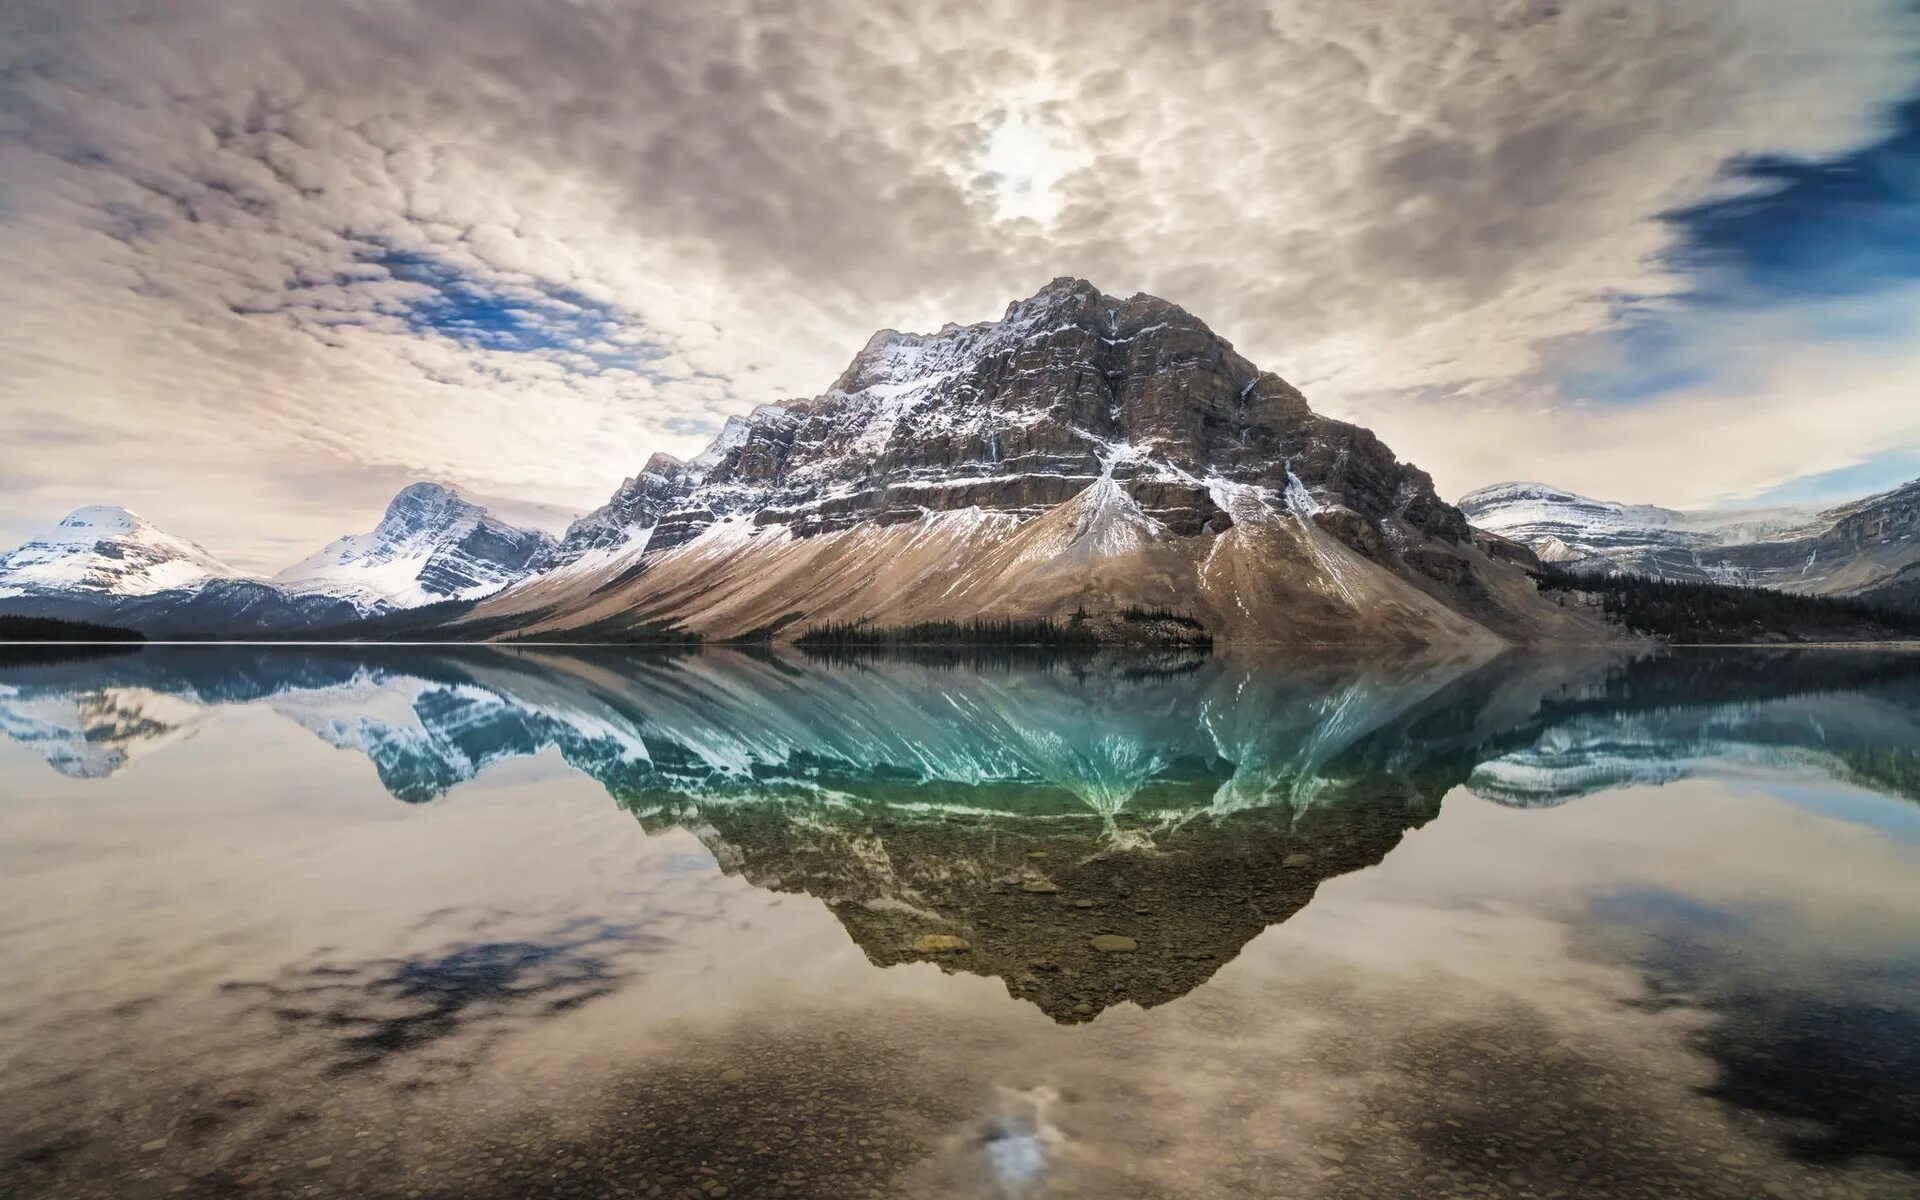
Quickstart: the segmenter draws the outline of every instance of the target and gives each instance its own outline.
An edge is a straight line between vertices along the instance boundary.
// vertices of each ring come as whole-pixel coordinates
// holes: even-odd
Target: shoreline
[[[683,642],[423,640],[415,641],[160,639],[136,640],[0,640],[0,648],[58,646],[108,647],[130,649],[153,646],[418,648],[487,647],[506,649],[572,648],[730,649],[799,645],[793,642],[737,641]],[[1656,640],[1525,643],[1511,645],[1508,649],[1535,652],[1613,648],[1794,650],[1799,649],[1852,649],[1920,652],[1920,639],[1903,640],[1854,640],[1791,642],[1663,642]],[[1412,646],[1395,642],[1270,642],[1234,641],[1213,649],[1341,649],[1444,650],[1450,647],[1436,645]],[[953,647],[1028,649],[1062,649],[1057,643],[1028,643],[931,641],[851,644],[856,649],[930,648]],[[1199,649],[1175,644],[1114,642],[1071,647],[1093,651]]]

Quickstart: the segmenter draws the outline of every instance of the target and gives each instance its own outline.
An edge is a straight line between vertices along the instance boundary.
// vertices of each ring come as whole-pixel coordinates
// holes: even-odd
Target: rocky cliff
[[[1314,414],[1297,388],[1251,364],[1189,312],[1155,297],[1112,298],[1085,281],[1062,278],[1009,308],[1001,320],[925,334],[876,333],[826,393],[732,418],[706,452],[686,463],[658,454],[601,509],[578,522],[540,564],[547,573],[479,606],[468,632],[636,637],[668,628],[724,638],[845,621],[881,624],[1167,607],[1192,616],[1217,637],[1255,641],[1438,641],[1597,635],[1537,599],[1520,569],[1476,548],[1464,516],[1437,496],[1426,473],[1400,461],[1368,430]]]
[[[545,532],[510,525],[443,485],[423,481],[406,487],[392,499],[374,531],[342,537],[274,577],[274,582],[295,595],[323,594],[345,599],[370,612],[408,608],[453,599],[478,599],[528,575],[535,561],[550,553],[555,541]]]
[[[1477,490],[1460,499],[1460,508],[1476,528],[1522,543],[1544,560],[1581,572],[1618,572],[1679,580],[1770,587],[1793,591],[1853,596],[1899,606],[1914,606],[1914,568],[1920,565],[1920,479],[1890,491],[1829,508],[1722,509],[1685,511],[1596,500],[1545,484],[1507,483]]]

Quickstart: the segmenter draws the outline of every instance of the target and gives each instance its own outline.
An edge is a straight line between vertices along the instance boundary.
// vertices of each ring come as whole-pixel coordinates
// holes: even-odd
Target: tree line
[[[44,617],[0,614],[0,642],[32,642],[55,641],[92,642],[134,642],[146,640],[138,631],[90,622]]]
[[[1535,574],[1543,595],[1582,592],[1599,595],[1604,614],[1632,631],[1681,643],[1754,641],[1772,638],[1792,640],[1837,640],[1920,638],[1920,615],[1905,613],[1851,598],[1793,593],[1758,587],[1667,580],[1629,574],[1581,574],[1546,566]]]
[[[823,647],[862,647],[932,645],[1000,645],[1005,646],[1094,647],[1100,644],[1095,633],[1080,622],[1059,623],[1046,618],[978,617],[963,621],[937,621],[885,627],[866,621],[828,622],[811,627],[795,638],[796,645]]]

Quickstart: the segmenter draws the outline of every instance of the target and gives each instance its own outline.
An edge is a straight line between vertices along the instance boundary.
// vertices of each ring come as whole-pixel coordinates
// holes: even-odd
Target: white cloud
[[[1683,508],[1734,502],[1758,495],[1786,480],[1841,470],[1889,451],[1920,447],[1920,339],[1887,337],[1868,343],[1825,341],[1807,335],[1806,329],[1839,322],[1838,314],[1870,307],[1880,319],[1899,313],[1920,334],[1920,288],[1871,297],[1809,303],[1796,311],[1716,315],[1701,342],[1689,346],[1682,366],[1711,360],[1728,382],[1702,383],[1629,404],[1593,404],[1545,399],[1518,389],[1456,404],[1444,423],[1433,419],[1436,404],[1412,397],[1380,400],[1372,415],[1382,437],[1395,446],[1424,440],[1445,467],[1437,482],[1450,499],[1486,481],[1517,478],[1546,480],[1591,496],[1634,502],[1651,501]]]

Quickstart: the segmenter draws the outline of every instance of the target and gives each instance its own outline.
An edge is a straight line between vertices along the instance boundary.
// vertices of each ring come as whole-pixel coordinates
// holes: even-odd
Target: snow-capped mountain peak
[[[453,599],[470,600],[490,594],[526,575],[530,563],[553,545],[545,532],[510,525],[445,485],[422,481],[397,493],[373,531],[344,536],[276,575],[274,581],[293,593],[337,595],[368,611],[399,609]]]
[[[57,524],[56,529],[90,530],[106,533],[130,533],[137,530],[154,528],[151,522],[123,507],[108,505],[84,506],[72,511]]]
[[[194,543],[163,531],[140,515],[118,506],[90,506],[74,510],[53,527],[0,558],[0,595],[12,596],[56,592],[75,592],[104,595],[141,596],[202,584],[211,580],[236,578],[241,574]]]
[[[1581,572],[1621,572],[1670,579],[1776,587],[1789,590],[1858,595],[1883,602],[1899,601],[1897,595],[1873,596],[1876,589],[1893,584],[1920,559],[1920,480],[1905,487],[1823,511],[1813,506],[1677,509],[1597,500],[1546,484],[1513,481],[1482,488],[1460,498],[1459,508],[1475,526],[1530,546],[1542,559]]]
[[[1086,280],[1062,276],[988,321],[918,333],[884,329],[870,337],[825,392],[766,405],[726,422],[707,449],[684,462],[655,457],[600,509],[576,522],[544,566],[553,568],[456,618],[469,626],[529,624],[542,632],[591,627],[601,634],[672,627],[715,640],[848,622],[886,624],[1002,616],[1051,620],[1176,608],[1216,636],[1262,640],[1495,638],[1495,626],[1529,635],[1571,619],[1516,589],[1512,605],[1473,583],[1477,572],[1512,572],[1475,548],[1465,519],[1433,493],[1431,480],[1364,429],[1315,414],[1299,390],[1256,366],[1179,305],[1144,294],[1116,298]]]
[[[1457,505],[1480,528],[1511,537],[1537,528],[1563,525],[1591,532],[1631,532],[1641,534],[1664,529],[1695,536],[1704,542],[1731,546],[1769,539],[1787,531],[1804,527],[1818,515],[1814,507],[1714,508],[1679,510],[1650,505],[1598,500],[1546,484],[1531,482],[1508,482],[1481,488],[1462,497]]]

